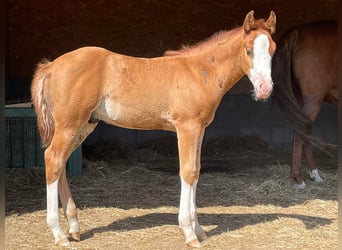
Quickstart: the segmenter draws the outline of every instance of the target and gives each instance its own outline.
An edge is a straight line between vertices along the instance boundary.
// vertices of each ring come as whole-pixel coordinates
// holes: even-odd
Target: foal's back
[[[196,67],[196,64],[190,64],[186,58],[180,57],[137,58],[118,54],[99,47],[84,47],[62,55],[49,64],[50,75],[45,79],[44,90],[46,97],[53,106],[54,116],[58,116],[58,121],[67,122],[71,118],[82,121],[88,120],[93,121],[102,120],[108,123],[126,128],[175,130],[174,126],[169,121],[177,118],[173,116],[187,115],[190,119],[195,114],[208,112],[207,123],[213,119],[213,111],[216,106],[212,104],[210,86],[206,84],[202,84],[200,79],[195,75],[189,67]]]

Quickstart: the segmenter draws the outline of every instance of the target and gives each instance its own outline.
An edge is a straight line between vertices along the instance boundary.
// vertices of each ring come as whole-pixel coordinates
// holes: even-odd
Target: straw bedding
[[[198,185],[197,200],[199,220],[210,237],[201,244],[203,249],[337,249],[337,156],[335,151],[333,158],[317,152],[315,155],[325,182],[319,185],[313,183],[307,179],[307,188],[300,192],[292,190],[292,180],[289,176],[290,153],[279,152],[269,149],[265,142],[255,137],[232,138],[209,141],[203,148],[201,177]],[[138,146],[126,145],[118,141],[100,142],[95,146],[84,147],[83,169],[85,174],[81,177],[69,177],[70,186],[79,211],[79,218],[81,226],[81,242],[72,242],[72,249],[187,249],[181,229],[177,226],[177,220],[180,186],[178,174],[178,161],[174,138],[158,139]],[[6,216],[5,220],[6,234],[6,249],[54,249],[52,235],[45,222],[46,213],[45,208],[46,202],[44,173],[42,169],[34,168],[27,170],[6,169]],[[67,225],[60,208],[61,222],[65,230]]]

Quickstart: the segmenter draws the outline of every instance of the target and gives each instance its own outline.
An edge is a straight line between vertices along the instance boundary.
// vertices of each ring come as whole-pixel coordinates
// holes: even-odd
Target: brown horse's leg
[[[305,183],[303,179],[301,168],[302,157],[303,151],[303,142],[299,135],[298,136],[295,132],[293,135],[293,143],[292,158],[291,175],[294,179],[296,183],[295,182],[294,188],[298,190],[301,189],[305,188]]]
[[[311,100],[306,96],[304,96],[304,100],[303,111],[310,119],[313,123],[315,121],[318,115],[321,108],[322,102],[322,98],[317,98],[313,100]],[[313,181],[318,183],[323,181],[318,172],[318,170],[315,164],[312,152],[311,146],[306,144],[304,144],[304,153],[309,169],[309,174]]]
[[[199,177],[200,166],[199,162],[201,158],[197,155],[200,154],[204,130],[199,124],[188,124],[177,127],[178,144],[179,152],[180,167],[181,189],[179,216],[178,215],[179,224],[184,232],[187,244],[192,247],[200,247],[200,239],[205,239],[205,233],[199,224],[196,212],[196,188]]]
[[[307,163],[309,167],[309,173],[310,177],[314,182],[318,183],[323,182],[323,180],[319,174],[318,170],[315,164],[312,152],[311,146],[309,145],[304,145],[304,153]]]

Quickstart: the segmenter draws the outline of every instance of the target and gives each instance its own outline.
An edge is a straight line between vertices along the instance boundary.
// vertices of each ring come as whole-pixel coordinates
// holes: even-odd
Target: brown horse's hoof
[[[197,236],[199,241],[201,242],[207,239],[208,236],[207,235],[204,231],[198,235]]]
[[[69,235],[71,238],[72,239],[78,242],[80,241],[80,232],[72,232],[74,233],[70,233]]]
[[[64,238],[60,240],[55,243],[56,246],[63,247],[70,247],[71,245],[68,239],[66,238]]]
[[[295,191],[300,191],[304,189],[305,189],[306,185],[304,181],[300,182],[302,183],[295,183],[293,187]]]
[[[198,239],[195,239],[191,241],[186,244],[190,247],[196,248],[199,248],[201,245]]]
[[[309,171],[310,178],[316,183],[320,183],[324,181],[323,180],[319,174],[318,169],[313,169],[315,170]]]

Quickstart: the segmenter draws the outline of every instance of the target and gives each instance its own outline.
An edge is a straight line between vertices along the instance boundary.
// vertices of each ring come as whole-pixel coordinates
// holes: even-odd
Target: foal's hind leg
[[[64,214],[67,219],[69,226],[68,232],[70,236],[73,240],[80,241],[80,231],[78,219],[77,214],[77,209],[70,190],[66,176],[66,169],[64,168],[61,175],[59,182],[59,195],[63,208]],[[78,138],[73,142],[73,148],[77,148],[82,142],[95,128],[96,124],[86,124],[74,137]]]
[[[45,151],[46,182],[47,186],[47,223],[51,230],[53,234],[55,240],[55,244],[59,246],[70,246],[70,243],[67,238],[60,226],[59,216],[58,209],[58,196],[59,182],[61,178],[63,171],[65,171],[65,167],[66,161],[70,154],[72,148],[68,147],[69,143],[65,143],[65,136],[56,129],[55,133],[50,145]]]
[[[72,197],[66,176],[66,169],[64,169],[60,178],[59,183],[59,195],[63,208],[64,214],[67,219],[69,226],[69,230],[68,232],[72,239],[77,240],[75,241],[80,241],[80,232],[77,214],[77,209],[74,201]]]
[[[56,245],[61,246],[70,246],[70,243],[60,226],[58,210],[58,193],[60,194],[61,202],[70,227],[69,230],[74,240],[79,240],[79,230],[76,207],[71,195],[65,172],[66,162],[71,153],[96,126],[92,125],[84,130],[77,131],[77,129],[63,128],[63,129],[56,127],[51,143],[45,152],[46,179],[47,183],[47,222],[54,236]]]

